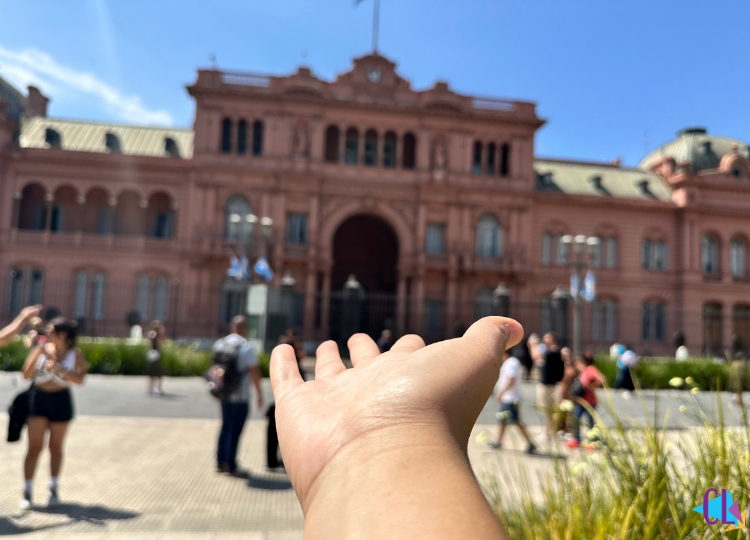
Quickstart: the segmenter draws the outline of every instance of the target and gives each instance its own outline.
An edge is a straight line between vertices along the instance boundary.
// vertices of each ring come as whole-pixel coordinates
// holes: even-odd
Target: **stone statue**
[[[295,129],[293,143],[293,156],[297,158],[303,158],[305,159],[309,157],[310,142],[307,127],[307,125],[303,123],[299,123]]]
[[[433,164],[433,170],[438,171],[445,171],[447,167],[447,151],[445,145],[445,141],[442,139],[438,139],[435,144]]]

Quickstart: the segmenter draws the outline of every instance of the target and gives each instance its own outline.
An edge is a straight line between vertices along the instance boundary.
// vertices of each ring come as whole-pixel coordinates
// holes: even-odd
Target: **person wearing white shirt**
[[[509,351],[504,351],[499,377],[495,390],[495,400],[500,403],[498,434],[496,441],[488,443],[492,449],[500,449],[507,424],[515,424],[528,444],[526,453],[532,454],[537,450],[524,425],[520,422],[519,405],[521,398],[520,384],[521,370],[521,363],[516,357],[512,356]]]

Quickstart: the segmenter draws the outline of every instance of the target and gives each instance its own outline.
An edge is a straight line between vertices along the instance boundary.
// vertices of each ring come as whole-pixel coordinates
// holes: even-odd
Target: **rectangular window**
[[[86,313],[88,276],[85,272],[79,272],[76,277],[75,283],[74,302],[74,318],[79,319],[85,317]]]
[[[602,264],[602,246],[601,239],[596,239],[600,241],[593,245],[589,245],[590,253],[590,266],[594,268],[599,268]]]
[[[92,317],[96,320],[100,320],[104,318],[105,279],[105,275],[99,273],[93,276],[91,299],[91,303]]]
[[[173,228],[174,214],[170,212],[158,212],[155,214],[154,229],[154,237],[164,239],[172,238],[173,234]]]
[[[552,237],[549,233],[545,233],[542,235],[541,250],[541,263],[544,265],[551,265],[552,241]]]
[[[642,268],[648,270],[652,268],[652,245],[650,240],[644,240],[642,246]]]
[[[301,214],[291,213],[287,215],[287,220],[286,243],[293,244],[307,244],[307,220],[308,218],[307,214]]]
[[[540,320],[541,318],[540,330],[542,335],[549,332],[553,331],[552,316],[552,311],[551,302],[549,298],[545,298],[541,300],[540,307]]]
[[[607,239],[605,244],[606,252],[605,267],[611,269],[617,267],[617,238],[611,237]]]
[[[563,234],[559,234],[556,239],[556,265],[565,265],[568,263],[569,251],[570,245],[562,241]]]
[[[149,276],[143,275],[139,277],[136,296],[136,307],[141,317],[142,321],[147,321],[150,317],[149,305],[150,287],[150,281]]]
[[[65,216],[64,207],[58,206],[53,206],[52,210],[51,221],[50,227],[52,232],[59,232],[64,230],[64,224]]]
[[[659,271],[663,271],[666,270],[667,262],[666,245],[663,241],[658,241],[653,243],[653,268]]]
[[[24,271],[22,270],[15,269],[10,271],[9,280],[8,315],[12,316],[17,315],[24,306]]]
[[[616,305],[614,301],[610,300],[597,301],[592,304],[592,339],[606,341],[614,341],[616,325],[615,319],[616,313]]]
[[[157,278],[154,299],[154,319],[161,321],[165,321],[167,318],[168,294],[169,290],[169,283],[166,277],[161,276]]]
[[[112,221],[113,212],[110,207],[106,207],[99,210],[97,225],[97,234],[101,235],[112,234]]]
[[[428,223],[426,231],[426,252],[430,254],[439,254],[445,252],[445,225],[437,223]]]
[[[29,288],[28,293],[28,298],[26,302],[27,305],[36,305],[42,303],[44,274],[39,270],[32,270],[30,274]]]
[[[666,334],[666,306],[662,303],[651,303],[647,302],[643,304],[642,329],[643,341],[651,341],[664,342]]]

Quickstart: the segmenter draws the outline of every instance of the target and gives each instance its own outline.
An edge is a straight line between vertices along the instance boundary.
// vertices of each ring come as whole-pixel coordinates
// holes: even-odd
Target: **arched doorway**
[[[331,274],[331,337],[341,343],[346,341],[353,332],[364,332],[376,338],[384,328],[395,329],[397,270],[399,248],[397,236],[388,223],[376,216],[364,214],[350,217],[339,226],[333,238],[333,255],[334,263]],[[345,285],[350,275],[355,275],[362,288],[354,299],[351,292],[344,292]]]

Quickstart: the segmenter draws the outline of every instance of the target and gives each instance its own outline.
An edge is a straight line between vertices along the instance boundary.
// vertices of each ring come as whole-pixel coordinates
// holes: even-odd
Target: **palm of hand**
[[[498,378],[499,358],[492,335],[482,336],[489,345],[480,343],[473,352],[465,349],[471,339],[470,330],[466,337],[426,346],[418,336],[405,336],[388,352],[380,355],[375,343],[367,335],[357,334],[350,339],[349,346],[354,368],[347,370],[342,363],[335,342],[325,342],[317,351],[316,380],[303,383],[297,371],[293,348],[281,345],[274,350],[272,362],[272,380],[276,397],[277,426],[284,463],[304,509],[309,495],[314,492],[316,482],[330,464],[364,445],[408,445],[420,426],[447,432],[465,449],[471,428]],[[516,328],[511,328],[512,341],[520,340],[522,329],[515,323]],[[497,326],[504,348],[509,332]]]

